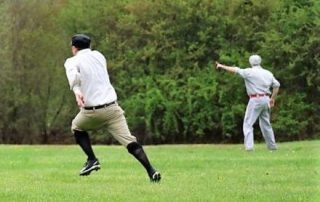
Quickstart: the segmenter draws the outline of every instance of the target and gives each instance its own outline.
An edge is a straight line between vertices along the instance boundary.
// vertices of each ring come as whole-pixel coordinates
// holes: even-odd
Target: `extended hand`
[[[222,65],[220,63],[216,62],[216,69],[219,69]]]

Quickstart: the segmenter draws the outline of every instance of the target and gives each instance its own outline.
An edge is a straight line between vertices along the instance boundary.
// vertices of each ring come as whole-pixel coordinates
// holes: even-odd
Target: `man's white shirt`
[[[113,87],[110,82],[109,76],[107,70],[107,62],[105,58],[101,53],[97,51],[93,51],[89,48],[78,51],[76,55],[66,60],[64,64],[71,91],[72,89],[75,94],[83,93],[84,101],[85,106],[96,106],[101,105],[112,102],[117,100],[117,96],[115,91]]]

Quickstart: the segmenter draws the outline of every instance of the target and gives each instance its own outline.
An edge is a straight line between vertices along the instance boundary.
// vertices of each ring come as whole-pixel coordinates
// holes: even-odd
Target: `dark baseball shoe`
[[[83,176],[90,175],[90,174],[93,170],[98,171],[100,168],[101,167],[99,162],[98,159],[94,159],[96,160],[89,160],[85,163],[83,168],[80,171],[80,176]]]
[[[160,172],[154,170],[153,172],[149,174],[150,181],[153,182],[157,183],[160,182],[161,178],[161,176]]]
[[[275,145],[271,145],[273,146],[268,146],[268,149],[271,151],[276,151],[277,150],[277,146]]]

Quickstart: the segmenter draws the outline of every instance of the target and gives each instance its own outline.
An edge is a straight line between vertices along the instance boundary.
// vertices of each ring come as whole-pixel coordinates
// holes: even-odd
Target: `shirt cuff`
[[[238,67],[234,67],[235,69],[235,73],[236,73],[240,74],[239,73],[240,68]]]
[[[74,94],[81,95],[81,91],[79,86],[74,86],[72,90],[73,90]]]

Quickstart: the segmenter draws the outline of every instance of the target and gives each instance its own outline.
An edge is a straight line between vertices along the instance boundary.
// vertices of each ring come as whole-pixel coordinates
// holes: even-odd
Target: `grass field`
[[[0,201],[110,201],[164,201],[168,202],[177,201],[188,201],[192,202],[203,201],[246,201],[261,202],[268,201],[273,202],[282,201],[295,202],[299,201],[314,202],[320,202],[320,141],[304,141],[306,142],[279,143],[279,150],[275,152],[266,151],[264,144],[257,144],[255,152],[247,152],[243,150],[242,145],[174,145],[146,146],[145,149],[154,165],[160,170],[164,178],[160,184],[150,183],[144,170],[122,146],[95,146],[94,148],[102,166],[101,170],[86,177],[81,177],[77,174],[84,162],[85,158],[79,147],[74,145],[68,146],[32,146],[0,145],[0,154],[1,158],[0,167]]]

